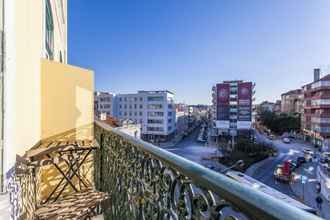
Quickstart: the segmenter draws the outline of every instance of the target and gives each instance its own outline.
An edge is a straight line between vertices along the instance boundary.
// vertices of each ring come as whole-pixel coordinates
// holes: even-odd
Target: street
[[[283,143],[281,139],[274,140],[270,140],[266,137],[260,133],[256,132],[256,138],[257,142],[265,143],[274,146],[278,151],[278,155],[275,157],[271,157],[265,160],[250,167],[246,172],[250,176],[283,193],[293,198],[297,199],[291,188],[288,184],[278,182],[274,180],[273,175],[274,170],[278,164],[282,164],[285,160],[296,160],[296,158],[300,156],[304,156],[302,151],[307,148],[312,150],[312,146],[299,142],[294,141],[289,144]]]
[[[173,147],[161,147],[171,152],[181,156],[205,166],[213,169],[214,170],[219,171],[225,168],[225,166],[221,164],[216,161],[203,159],[213,154],[214,156],[217,152],[217,148],[215,147],[209,146],[205,146],[205,143],[201,142],[198,142],[197,139],[199,133],[200,127],[197,127],[191,134],[186,137],[180,142]]]
[[[302,201],[302,185],[299,180],[290,185],[288,184],[275,181],[273,174],[274,170],[278,164],[282,164],[285,160],[296,160],[297,157],[304,156],[303,149],[310,149],[315,150],[312,146],[301,141],[293,141],[289,144],[283,143],[282,139],[270,140],[265,136],[257,132],[256,133],[256,138],[257,142],[274,146],[278,150],[278,154],[274,157],[270,157],[262,161],[251,166],[245,173],[246,174],[267,185],[299,201]],[[217,154],[217,148],[213,146],[205,146],[205,143],[199,142],[197,140],[200,127],[198,127],[189,135],[173,147],[174,146],[164,147],[163,148],[176,154],[184,157],[216,171],[220,171],[227,167],[214,160],[205,160],[206,157]],[[324,210],[330,210],[330,204],[324,199],[322,210],[318,210],[315,200],[316,195],[315,191],[316,175],[315,173],[317,162],[307,162],[295,171],[298,178],[301,174],[307,176],[308,182],[304,188],[304,199],[303,203],[317,210],[320,216],[330,220],[330,215]]]
[[[266,137],[257,132],[256,133],[256,137],[257,141],[273,145],[278,151],[278,155],[276,157],[272,157],[254,165],[247,170],[246,174],[251,176],[267,185],[272,187],[277,190],[288,195],[297,200],[302,202],[307,205],[317,210],[319,215],[324,218],[330,220],[330,213],[326,210],[330,210],[330,205],[328,201],[323,198],[323,202],[321,210],[317,207],[315,199],[317,195],[316,190],[316,184],[317,180],[316,176],[317,160],[312,162],[308,162],[304,164],[295,171],[296,175],[296,180],[291,184],[287,184],[278,182],[274,180],[273,175],[274,170],[277,164],[280,164],[289,159],[295,160],[299,156],[304,156],[303,151],[305,148],[315,151],[314,147],[308,144],[298,141],[294,141],[288,144],[283,143],[281,139],[274,140],[270,140]],[[307,180],[306,184],[303,186],[300,180],[301,175],[306,176]]]

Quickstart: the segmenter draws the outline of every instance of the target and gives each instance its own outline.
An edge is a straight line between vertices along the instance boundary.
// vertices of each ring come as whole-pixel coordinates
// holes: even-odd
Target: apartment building
[[[264,101],[258,105],[258,107],[261,111],[265,111],[274,112],[275,107],[275,103],[267,101]]]
[[[94,95],[94,111],[95,115],[99,118],[101,114],[107,114],[107,116],[113,116],[114,114],[114,94],[106,92],[95,92]]]
[[[245,82],[241,80],[237,80],[233,81],[225,81],[222,83],[217,84],[213,88],[212,100],[213,104],[213,118],[215,132],[212,133],[219,136],[236,136],[242,134],[249,134],[252,126],[252,107],[254,91],[254,84],[251,82]]]
[[[131,94],[117,94],[115,97],[115,111],[114,116],[120,120],[125,120],[129,119],[133,121],[138,124],[141,124],[141,135],[142,139],[153,142],[161,142],[167,140],[173,136],[176,128],[175,123],[176,114],[174,100],[174,93],[167,91],[138,91],[137,93]]]
[[[295,89],[297,90],[292,90],[282,94],[281,97],[281,112],[286,113],[302,113],[303,111],[303,103],[304,95],[302,89]]]
[[[314,69],[314,81],[302,87],[303,92],[304,96],[304,110],[302,116],[302,130],[306,139],[311,141],[315,144],[327,148],[330,146],[330,82],[330,74],[323,76],[325,77],[320,78],[320,69]]]

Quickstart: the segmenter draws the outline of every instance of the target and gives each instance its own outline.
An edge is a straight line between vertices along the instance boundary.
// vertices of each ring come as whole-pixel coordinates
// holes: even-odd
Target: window
[[[172,123],[172,119],[168,119],[168,123]]]
[[[132,116],[132,112],[129,112],[129,116]]]
[[[162,96],[154,96],[152,97],[148,97],[147,100],[150,101],[164,101],[164,97]]]
[[[142,116],[143,114],[143,112],[139,112],[139,115]]]
[[[127,116],[127,112],[124,112],[124,116]]]
[[[120,110],[122,107],[122,105],[119,105]]]
[[[134,104],[134,109],[137,109],[137,104]]]
[[[122,101],[122,98],[120,96],[119,101]]]
[[[46,43],[45,41],[47,53],[50,60],[53,60],[54,52],[54,28],[53,17],[51,7],[50,0],[46,0],[46,29],[46,38],[45,36]]]
[[[169,104],[168,107],[170,109],[172,109],[173,105],[172,107],[172,104]]]
[[[164,130],[164,128],[162,127],[147,127],[147,130],[150,131],[154,131],[163,132]]]
[[[137,112],[134,112],[134,115],[137,116]]]
[[[172,127],[170,126],[168,126],[168,131],[171,131],[172,129]]]
[[[127,109],[127,105],[125,103],[124,108],[125,109]]]
[[[140,97],[140,101],[143,101],[143,97]]]
[[[161,119],[148,119],[148,123],[151,124],[162,124],[163,122],[163,120]]]
[[[132,105],[129,105],[129,109],[132,109]]]
[[[172,112],[168,112],[168,116],[172,116]]]
[[[122,112],[119,112],[120,117],[122,114]]]
[[[142,103],[141,105],[140,103],[140,109],[144,108],[143,107]]]
[[[127,97],[124,97],[124,101],[127,101]]]
[[[162,109],[163,107],[163,105],[161,104],[149,104],[148,107],[148,109]]]
[[[61,63],[63,63],[62,52],[60,51],[59,59]]]
[[[134,97],[134,101],[137,101],[137,97]]]
[[[148,112],[148,116],[155,117],[160,117],[164,116],[164,112]]]

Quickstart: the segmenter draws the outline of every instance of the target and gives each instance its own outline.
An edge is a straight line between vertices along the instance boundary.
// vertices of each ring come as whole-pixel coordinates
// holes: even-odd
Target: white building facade
[[[99,117],[100,115],[105,113],[108,116],[113,116],[114,114],[114,94],[106,92],[95,92],[94,97],[94,113]]]
[[[176,116],[174,100],[174,93],[167,91],[138,91],[137,93],[131,94],[118,94],[115,96],[113,109],[115,113],[112,115],[122,121],[128,119],[138,124],[141,124],[141,135],[142,139],[156,143],[168,140],[174,135],[174,131],[176,130],[176,126],[175,122]]]

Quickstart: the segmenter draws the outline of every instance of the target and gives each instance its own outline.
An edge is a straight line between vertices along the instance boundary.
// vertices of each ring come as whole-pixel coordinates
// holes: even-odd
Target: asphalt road
[[[256,133],[256,138],[257,142],[261,142],[266,143],[275,147],[278,151],[278,156],[269,158],[263,162],[263,165],[259,167],[255,170],[251,176],[256,179],[273,188],[293,198],[297,199],[291,188],[289,184],[283,183],[276,181],[273,177],[273,173],[277,165],[281,164],[285,161],[290,159],[292,160],[296,160],[296,158],[303,155],[303,150],[307,148],[312,148],[312,147],[303,143],[298,142],[294,141],[288,144],[284,143],[279,139],[274,140],[270,140],[260,133]]]
[[[217,154],[217,147],[205,146],[205,143],[199,142],[197,140],[200,129],[200,127],[196,129],[189,135],[176,145],[173,147],[162,147],[165,149],[171,152],[186,158],[190,160],[198,163],[209,168],[212,167],[213,170],[218,171],[219,171],[225,168],[225,166],[221,164],[216,161],[207,160],[203,159],[205,158],[213,154],[213,155]]]

